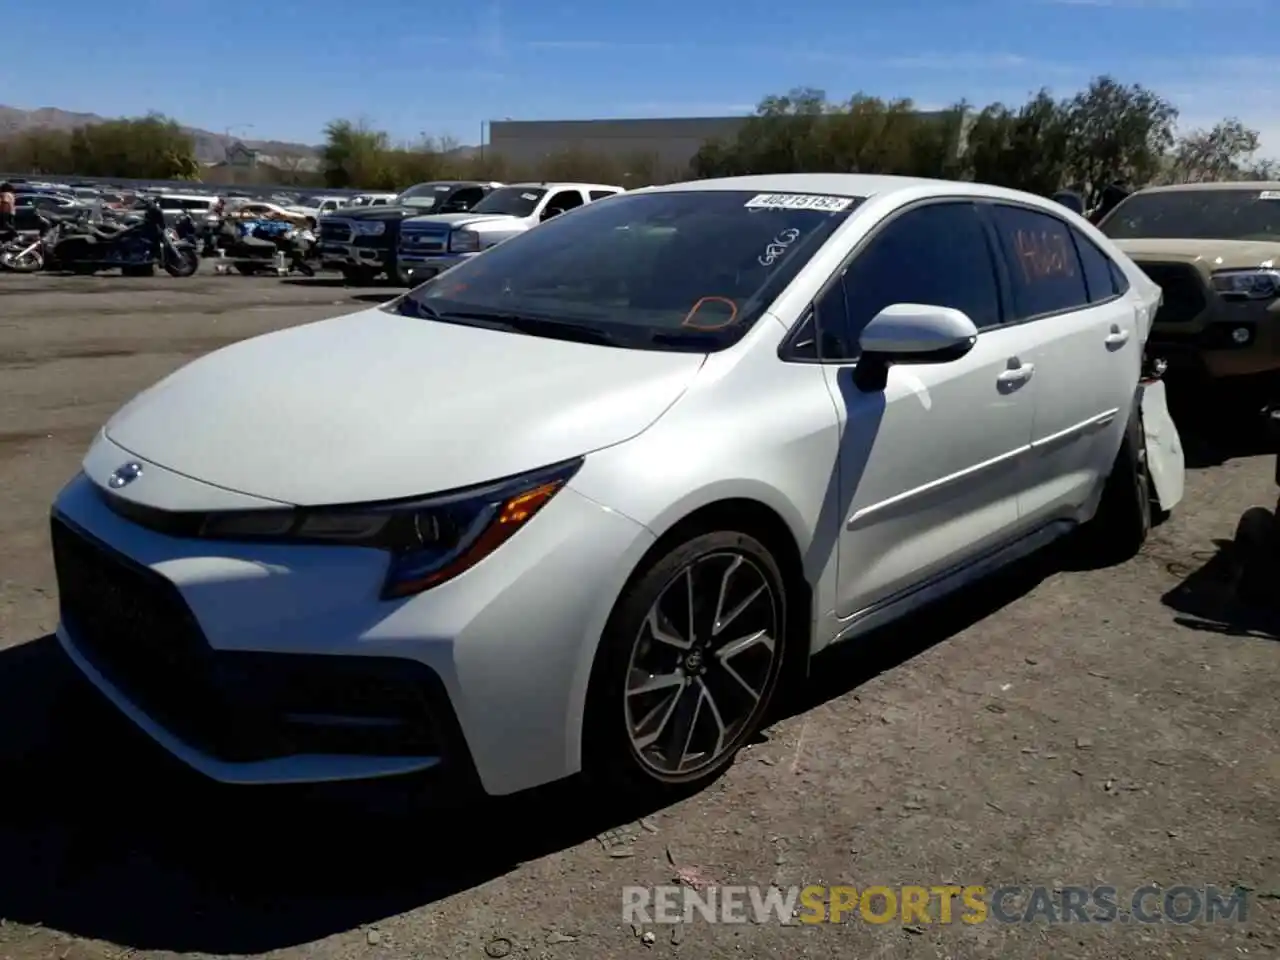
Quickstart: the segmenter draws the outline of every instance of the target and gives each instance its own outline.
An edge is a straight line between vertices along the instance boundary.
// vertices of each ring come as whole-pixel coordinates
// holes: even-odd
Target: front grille
[[[85,655],[147,714],[185,741],[221,754],[236,753],[223,741],[223,706],[209,681],[212,652],[180,595],[171,583],[107,549],[55,518],[51,533],[62,617]]]
[[[1206,289],[1200,274],[1195,268],[1187,264],[1139,261],[1138,266],[1156,283],[1161,287],[1164,295],[1162,304],[1154,319],[1156,324],[1179,324],[1193,322],[1207,307]]]
[[[299,754],[348,754],[398,756],[441,756],[447,754],[438,731],[456,726],[439,680],[422,664],[389,658],[333,657],[212,650],[176,586],[55,517],[51,529],[62,616],[78,649],[141,710],[184,742],[222,760],[245,762]]]
[[[350,223],[346,221],[334,221],[322,219],[320,226],[320,231],[319,241],[326,242],[348,243],[352,240],[353,229]]]
[[[418,253],[438,253],[446,251],[448,232],[435,229],[426,230],[417,229],[415,230],[404,230],[402,234],[401,247],[409,252]]]

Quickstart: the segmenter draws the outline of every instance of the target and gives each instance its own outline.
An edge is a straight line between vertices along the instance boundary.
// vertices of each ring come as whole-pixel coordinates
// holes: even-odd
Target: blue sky
[[[318,142],[325,122],[336,117],[363,119],[405,141],[425,134],[478,143],[484,120],[700,115],[748,112],[762,96],[806,84],[842,99],[857,91],[886,97],[907,96],[930,108],[958,100],[1017,102],[1042,85],[1067,95],[1101,72],[1149,85],[1181,107],[1185,127],[1199,127],[1233,114],[1262,132],[1266,154],[1280,156],[1280,60],[1265,55],[1275,40],[1276,0],[900,0],[890,3],[811,0],[620,0],[615,4],[580,0],[363,0],[116,0],[58,0],[56,17],[42,4],[8,4],[6,56],[0,60],[0,96],[11,107],[50,107],[126,116],[156,109],[195,126],[245,137]]]

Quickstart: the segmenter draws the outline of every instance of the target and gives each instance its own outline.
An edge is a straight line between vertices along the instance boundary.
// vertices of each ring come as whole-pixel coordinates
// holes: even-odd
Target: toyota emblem
[[[142,475],[143,471],[142,465],[136,462],[129,462],[116,469],[108,479],[108,486],[112,489],[120,489],[132,483]]]

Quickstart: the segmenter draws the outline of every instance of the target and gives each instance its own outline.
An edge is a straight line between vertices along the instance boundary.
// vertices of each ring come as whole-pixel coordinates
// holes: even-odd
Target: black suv
[[[347,207],[320,219],[318,253],[324,268],[340,269],[348,283],[368,283],[381,274],[396,283],[408,283],[407,278],[402,276],[396,258],[401,222],[404,218],[429,214],[467,211],[501,184],[490,182],[460,181],[442,181],[418,184],[404,191],[391,203],[385,206]]]

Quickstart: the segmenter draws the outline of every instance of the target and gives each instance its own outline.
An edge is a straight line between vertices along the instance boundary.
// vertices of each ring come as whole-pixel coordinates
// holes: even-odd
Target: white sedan
[[[495,247],[381,307],[244,341],[197,360],[138,396],[108,422],[53,507],[52,534],[61,595],[60,641],[72,660],[116,706],[169,751],[214,780],[237,783],[343,780],[430,771],[496,796],[583,772],[620,790],[689,787],[715,778],[760,724],[780,684],[801,678],[810,659],[1064,536],[1105,563],[1133,556],[1146,538],[1156,500],[1166,510],[1180,497],[1182,460],[1158,391],[1143,393],[1143,348],[1161,292],[1109,240],[1081,218],[1046,199],[980,185],[870,176],[813,174],[736,178],[649,188],[583,207]]]

